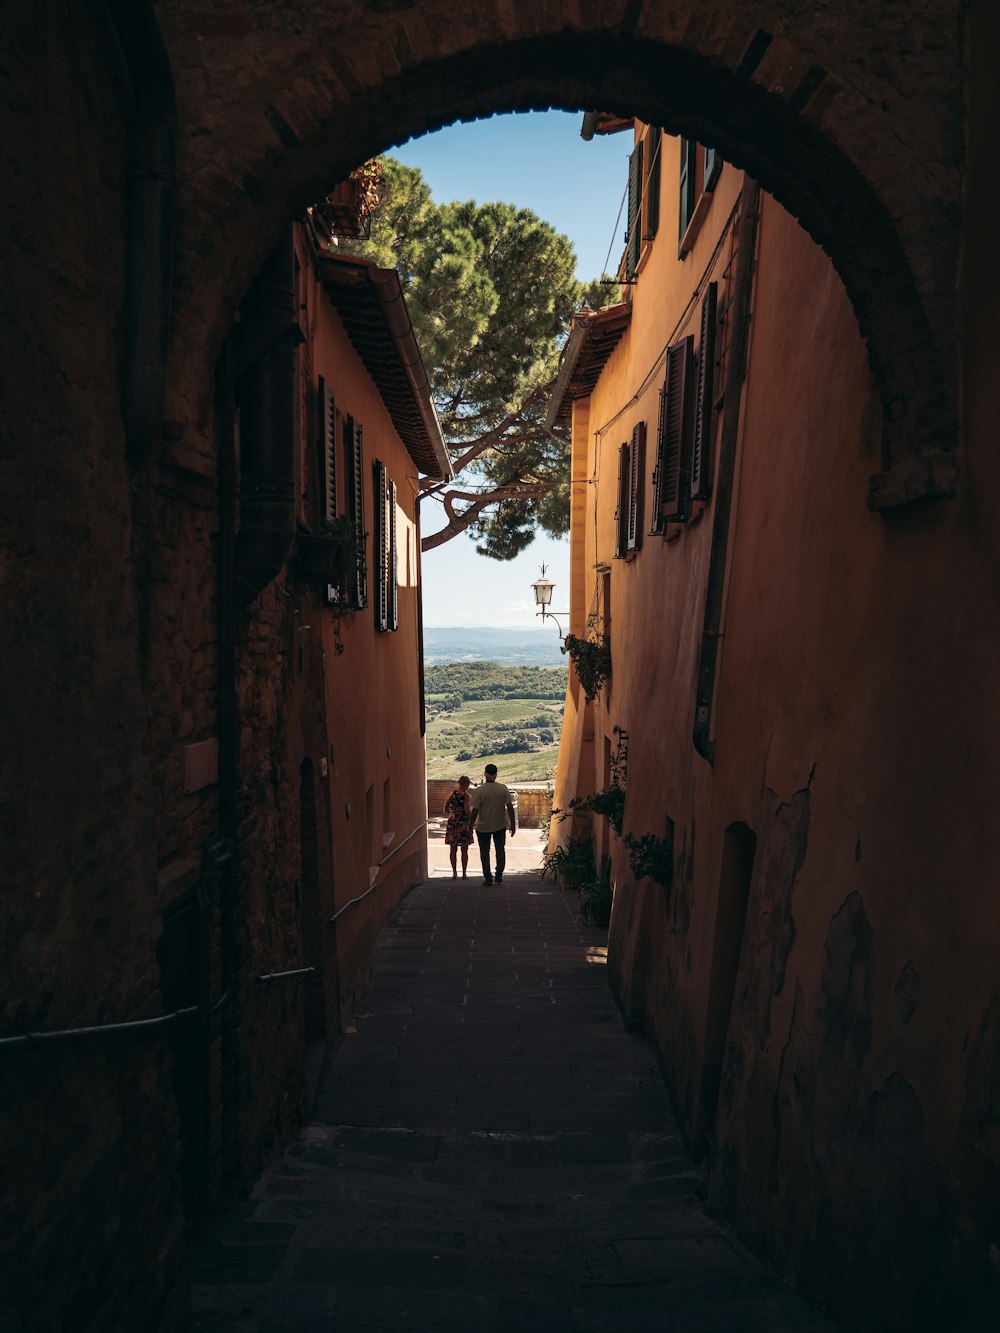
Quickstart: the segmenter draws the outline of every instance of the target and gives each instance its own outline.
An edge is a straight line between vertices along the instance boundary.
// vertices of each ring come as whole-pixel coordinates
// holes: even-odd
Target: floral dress
[[[467,795],[456,787],[451,794],[446,804],[448,815],[445,836],[446,845],[469,846],[471,841],[470,825],[471,817],[467,810]]]

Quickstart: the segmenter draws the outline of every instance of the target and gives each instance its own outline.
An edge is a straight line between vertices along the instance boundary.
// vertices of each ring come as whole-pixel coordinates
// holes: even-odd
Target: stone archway
[[[162,26],[178,81],[180,226],[173,368],[175,394],[205,403],[211,363],[229,314],[284,221],[363,159],[417,133],[500,110],[591,107],[629,113],[711,143],[776,196],[831,256],[854,305],[884,409],[883,472],[873,479],[870,504],[881,508],[954,490],[957,422],[957,319],[963,51],[959,0],[931,0],[916,16],[907,0],[891,0],[873,12],[859,0],[824,6],[761,0],[751,16],[737,1],[642,3],[638,0],[546,4],[517,0],[472,13],[448,0],[349,0],[332,11],[319,0],[290,7],[278,0],[233,3],[223,13],[179,0],[163,0]]]

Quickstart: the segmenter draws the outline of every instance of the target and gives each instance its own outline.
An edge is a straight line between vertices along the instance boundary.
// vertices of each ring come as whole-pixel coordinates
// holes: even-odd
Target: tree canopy
[[[425,551],[468,530],[481,554],[502,560],[511,559],[529,545],[539,528],[556,537],[567,531],[569,511],[569,438],[563,430],[547,430],[543,423],[570,318],[584,303],[596,309],[615,299],[615,289],[597,282],[584,286],[574,276],[575,259],[571,241],[529,210],[500,202],[435,202],[420,171],[384,157],[382,201],[372,217],[371,238],[340,244],[384,266],[398,269],[456,476],[452,484],[425,480],[424,496],[443,505],[445,524],[422,540]]]

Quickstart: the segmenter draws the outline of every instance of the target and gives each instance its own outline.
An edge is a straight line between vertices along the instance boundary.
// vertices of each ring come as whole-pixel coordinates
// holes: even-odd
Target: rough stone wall
[[[518,784],[511,783],[507,784],[517,796],[517,817],[519,826],[527,828],[537,828],[543,820],[548,819],[551,813],[551,787],[543,784]],[[430,818],[439,817],[446,801],[456,785],[455,780],[427,779],[427,807]]]
[[[180,146],[185,184],[177,351],[218,344],[218,313],[236,299],[286,218],[375,151],[452,120],[529,107],[603,108],[624,112],[716,145],[726,159],[746,169],[778,198],[835,260],[862,328],[883,406],[883,448],[876,504],[953,487],[957,386],[955,278],[961,189],[965,9],[959,0],[893,0],[874,9],[857,0],[830,6],[762,0],[750,11],[738,0],[718,0],[692,8],[688,0],[651,5],[570,3],[540,7],[531,0],[511,0],[499,15],[487,8],[471,11],[448,0],[423,0],[403,8],[354,0],[333,10],[319,0],[291,8],[275,0],[208,13],[194,0],[172,0],[161,7],[185,121]]]
[[[159,1013],[157,864],[147,702],[142,687],[143,594],[135,560],[136,528],[119,404],[124,237],[125,97],[120,67],[97,8],[51,1],[33,6],[4,6],[0,29],[5,70],[3,100],[4,247],[0,260],[0,361],[3,365],[2,481],[3,743],[0,747],[0,869],[4,906],[0,1001],[3,1034],[139,1019]],[[177,1327],[183,1316],[182,1229],[177,1173],[177,1123],[163,1033],[145,1033],[2,1051],[2,1211],[5,1218],[0,1322],[37,1330]]]

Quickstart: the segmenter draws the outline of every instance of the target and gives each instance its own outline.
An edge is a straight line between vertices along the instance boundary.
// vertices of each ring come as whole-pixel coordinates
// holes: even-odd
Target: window
[[[711,201],[723,164],[717,150],[701,146],[692,140],[681,139],[679,194],[679,258],[683,259],[693,245]]]
[[[364,509],[363,441],[361,424],[355,421],[352,416],[347,416],[344,424],[345,449],[348,477],[348,515],[354,526],[357,551],[356,606],[361,609],[367,605],[367,574],[365,516]]]
[[[715,334],[717,319],[717,284],[713,281],[708,286],[702,301],[696,387],[694,435],[692,453],[690,495],[693,500],[706,499],[710,493],[714,446],[713,419],[715,364]]]
[[[722,160],[716,149],[705,146],[704,151],[703,190],[708,193],[713,190],[721,172]]]
[[[618,493],[618,508],[616,514],[616,533],[615,558],[624,558],[628,549],[629,492],[630,480],[630,446],[628,441],[621,443],[619,450]]]
[[[328,522],[334,519],[337,513],[336,472],[336,416],[334,394],[328,382],[320,375],[318,387],[319,429],[317,442],[320,471],[320,500],[321,520]]]
[[[638,422],[633,430],[630,452],[629,473],[628,527],[626,537],[626,547],[630,552],[641,548],[644,498],[645,446],[646,429],[645,422]]]
[[[641,266],[643,246],[654,238],[658,229],[661,162],[662,131],[658,127],[650,126],[645,136],[636,144],[629,161],[628,206],[626,235],[625,280],[633,279]]]
[[[653,532],[662,533],[667,522],[684,520],[687,512],[688,490],[686,483],[689,465],[691,425],[690,401],[693,365],[693,340],[690,336],[668,348],[665,382],[661,392],[657,439],[657,460],[654,476]]]
[[[680,143],[679,226],[679,251],[681,258],[686,253],[685,238],[694,215],[697,196],[696,165],[697,155],[697,145],[695,141],[681,138]]]

